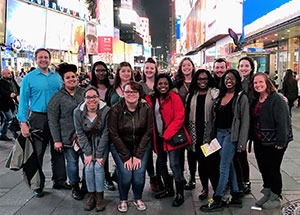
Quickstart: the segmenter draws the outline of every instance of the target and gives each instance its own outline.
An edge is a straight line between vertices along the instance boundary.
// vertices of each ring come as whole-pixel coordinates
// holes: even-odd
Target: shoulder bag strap
[[[100,109],[99,112],[98,112],[96,120],[92,128],[87,137],[90,138],[93,134],[100,120],[102,113],[102,112]]]

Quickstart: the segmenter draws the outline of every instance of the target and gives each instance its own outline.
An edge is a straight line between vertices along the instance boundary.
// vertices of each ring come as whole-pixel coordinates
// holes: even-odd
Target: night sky
[[[169,25],[169,20],[168,22],[169,17],[168,6],[168,0],[142,0],[143,3],[146,11],[147,17],[149,18],[150,26],[150,32],[152,40],[152,45],[155,46],[159,46],[163,47],[168,41]]]

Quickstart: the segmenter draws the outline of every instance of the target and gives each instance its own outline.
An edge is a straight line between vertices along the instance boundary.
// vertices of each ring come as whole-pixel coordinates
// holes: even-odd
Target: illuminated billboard
[[[6,41],[6,45],[10,46],[14,49],[19,50],[30,50],[34,51],[38,48],[44,47],[44,38],[46,22],[46,10],[35,6],[29,5],[25,3],[13,0],[7,0],[7,18]]]
[[[113,1],[107,0],[97,0],[96,16],[98,21],[99,21],[99,25],[97,25],[97,30],[98,36],[109,36],[113,37],[114,35],[114,24],[113,5]]]
[[[205,31],[205,42],[219,35],[228,35],[228,27],[238,34],[242,34],[242,8],[243,10],[242,0],[210,0],[206,2],[205,15],[206,21],[205,26],[206,24]]]
[[[85,32],[85,38],[86,50],[86,54],[95,55],[99,54],[98,53],[98,41],[96,27],[94,24],[90,23],[86,23]]]
[[[4,42],[5,34],[4,36],[5,28],[5,13],[6,15],[5,10],[5,1],[1,1],[0,4],[0,43],[4,43]]]
[[[300,14],[299,0],[266,0],[262,1],[256,0],[245,0],[243,4],[243,9],[244,13],[243,18],[244,34],[245,38],[267,29],[273,27],[277,25],[285,22],[299,16]],[[259,10],[256,9],[259,5]],[[255,13],[252,12],[255,11]]]
[[[47,18],[46,38],[46,42],[45,47],[47,48],[60,50],[64,50],[68,51],[72,50],[71,41],[71,37],[72,25],[71,25],[73,18],[70,17],[62,14],[57,13],[57,12],[48,11]],[[60,23],[59,25],[56,23]]]
[[[85,22],[74,19],[72,19],[71,28],[71,41],[72,53],[81,53],[83,52],[85,43],[84,42],[85,37],[84,34],[84,23]]]

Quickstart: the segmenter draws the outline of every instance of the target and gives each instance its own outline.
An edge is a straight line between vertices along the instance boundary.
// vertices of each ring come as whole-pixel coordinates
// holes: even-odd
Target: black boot
[[[158,186],[160,191],[163,191],[165,189],[165,185],[162,180],[162,177],[160,175],[156,175],[156,178]]]
[[[167,197],[173,197],[174,195],[173,179],[172,175],[171,177],[170,175],[169,178],[165,180],[165,189],[163,191],[159,192],[156,195],[155,193],[155,198],[159,199]]]
[[[186,190],[190,190],[195,189],[196,184],[195,181],[195,177],[192,177],[192,175],[188,183],[184,185],[184,189]]]
[[[151,189],[153,192],[157,192],[160,191],[160,190],[158,186],[157,176],[156,175],[154,176],[150,176],[150,185]]]
[[[222,204],[222,196],[217,196],[217,195],[213,197],[212,202],[207,203],[209,204],[203,205],[200,207],[200,211],[207,212],[211,212],[218,211],[223,209]]]
[[[84,197],[86,193],[87,195],[88,192],[86,182],[85,180],[82,180],[81,188],[80,191],[82,196]]]
[[[228,206],[237,207],[242,207],[242,199],[241,201],[242,193],[240,192],[234,192],[230,195],[232,195],[232,197],[228,205]]]
[[[85,197],[84,196],[80,191],[79,185],[77,184],[73,185],[71,185],[72,187],[72,197],[76,200],[81,200]]]
[[[176,195],[172,205],[173,207],[177,207],[181,206],[184,202],[184,185],[183,181],[177,182],[175,180],[176,190]]]

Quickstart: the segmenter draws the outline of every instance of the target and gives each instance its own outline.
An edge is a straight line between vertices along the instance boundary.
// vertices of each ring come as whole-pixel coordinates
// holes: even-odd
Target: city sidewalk
[[[6,142],[0,141],[0,215],[16,214],[21,215],[30,215],[41,214],[45,215],[52,214],[61,214],[65,215],[72,214],[96,214],[96,211],[87,212],[83,209],[86,198],[82,201],[76,201],[71,196],[71,191],[59,190],[52,189],[50,159],[48,150],[44,160],[44,170],[46,177],[45,197],[41,198],[35,198],[22,179],[22,171],[14,172],[4,167],[8,153],[13,146],[13,142]],[[243,198],[243,208],[224,208],[222,212],[206,213],[200,212],[199,207],[207,201],[199,201],[198,196],[201,189],[199,178],[197,178],[197,182],[196,189],[192,191],[185,191],[185,202],[180,208],[175,208],[171,206],[173,198],[169,198],[161,200],[154,199],[149,185],[149,178],[147,175],[146,185],[144,190],[143,199],[149,208],[143,212],[138,212],[133,204],[133,198],[130,190],[128,214],[162,214],[166,215],[201,214],[210,214],[217,215],[221,214],[228,215],[232,214],[237,215],[277,215],[281,214],[281,210],[268,211],[264,210],[260,211],[250,209],[254,204],[256,199],[261,197],[260,190],[262,186],[261,176],[258,170],[253,150],[248,156],[250,167],[250,176],[252,184],[252,193]],[[286,214],[300,214],[300,119],[300,109],[293,108],[293,123],[294,141],[290,143],[288,148],[285,154],[282,166],[283,190],[283,198],[282,205],[289,205],[294,202],[294,206],[298,208],[289,207],[295,212]],[[98,212],[97,214],[121,214],[117,211],[118,195],[118,191],[105,191],[105,198],[112,200],[104,212]],[[186,179],[188,177],[186,170]]]

